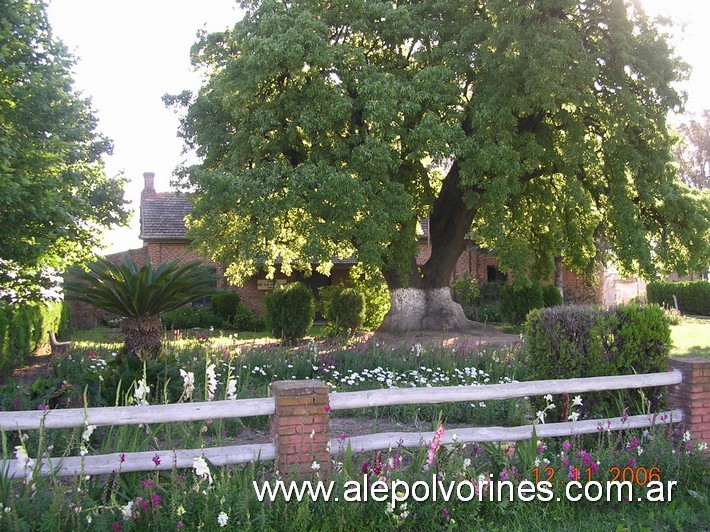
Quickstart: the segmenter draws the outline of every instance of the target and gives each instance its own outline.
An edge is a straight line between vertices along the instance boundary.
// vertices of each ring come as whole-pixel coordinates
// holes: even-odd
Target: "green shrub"
[[[670,331],[661,308],[655,305],[642,306],[630,304],[606,310],[587,306],[561,306],[536,310],[530,313],[525,324],[524,357],[531,379],[561,379],[610,375],[624,375],[665,371],[671,346]],[[635,404],[633,397],[639,397],[638,391],[631,390],[623,392],[603,392],[585,395],[583,412],[594,417],[620,414],[616,399],[620,393],[625,407]],[[646,398],[653,401],[653,407],[659,406],[658,396],[660,389],[646,393]],[[565,421],[566,409],[561,405],[561,420]]]
[[[227,322],[232,322],[238,311],[241,301],[239,295],[233,291],[223,291],[211,297],[211,309],[214,314],[220,317]]]
[[[383,276],[378,270],[373,269],[369,269],[361,265],[357,265],[350,270],[350,282],[351,286],[360,292],[365,297],[365,315],[362,327],[365,330],[375,330],[380,326],[390,308],[390,297],[388,289]]]
[[[480,292],[479,286],[477,280],[469,273],[465,273],[454,280],[451,287],[452,297],[456,302],[460,304],[466,316],[470,319],[479,319],[476,310],[476,306],[479,300]]]
[[[501,299],[501,294],[504,283],[498,282],[484,282],[479,287],[479,300],[481,304],[492,303],[499,303]]]
[[[49,303],[23,303],[18,305],[0,304],[0,371],[4,372],[24,364],[29,356],[40,346],[48,343],[48,336],[47,331],[51,329],[57,332],[60,336],[65,332],[67,320],[65,305],[61,302],[51,302]]]
[[[194,308],[189,306],[185,306],[166,312],[161,316],[162,322],[166,329],[177,329],[208,328],[213,327],[218,328],[222,328],[226,325],[224,320],[209,310],[204,308]]]
[[[675,294],[677,301],[679,310],[684,314],[701,315],[710,316],[710,282],[706,281],[678,282],[672,282],[656,281],[648,283],[646,289],[647,301],[671,308],[675,308],[675,303],[673,297]]]
[[[496,303],[482,303],[476,307],[476,320],[485,323],[500,322],[501,320],[500,305]]]
[[[315,309],[313,294],[304,284],[298,282],[289,284],[282,288],[277,288],[265,297],[266,309],[266,326],[273,336],[285,342],[292,343],[306,335],[314,321]]]
[[[562,296],[558,288],[554,285],[546,285],[542,287],[542,292],[544,304],[545,307],[552,307],[562,305],[563,301]]]
[[[343,288],[334,292],[329,307],[329,311],[327,317],[329,323],[335,335],[346,334],[352,333],[362,328],[365,316],[365,298],[359,291],[353,288]]]
[[[265,330],[266,326],[263,318],[256,314],[244,305],[240,303],[237,309],[235,316],[233,317],[232,324],[237,331],[255,331],[257,332]]]
[[[515,324],[520,324],[524,322],[526,317],[530,311],[544,306],[542,288],[539,282],[532,282],[529,286],[512,284],[504,284],[501,290],[500,312],[503,321]]]

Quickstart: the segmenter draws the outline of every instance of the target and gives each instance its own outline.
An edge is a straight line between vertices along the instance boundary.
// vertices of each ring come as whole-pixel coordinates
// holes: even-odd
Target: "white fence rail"
[[[374,390],[357,392],[331,393],[329,397],[331,411],[392,405],[444,403],[493,400],[556,394],[628,389],[673,385],[682,382],[682,374],[674,369],[668,372],[628,376],[618,376],[534,381],[489,385]],[[52,410],[46,411],[0,412],[0,430],[10,431],[83,427],[87,425],[112,426],[178,422],[271,415],[276,411],[274,397],[203,403],[188,403],[165,405]],[[198,449],[153,451],[65,457],[47,457],[40,459],[38,474],[62,476],[109,474],[115,472],[167,470],[192,467],[194,458],[203,456],[215,465],[229,465],[275,459],[277,450],[274,443],[267,443]],[[537,437],[565,436],[631,428],[643,428],[658,424],[678,423],[684,419],[681,409],[648,415],[550,424],[536,426]],[[330,443],[331,453],[336,453],[349,443],[355,452],[386,449],[400,445],[414,447],[430,445],[434,432],[419,433],[397,432],[352,437],[348,440],[332,439]],[[532,425],[515,427],[460,428],[446,433],[441,443],[452,444],[454,432],[459,442],[514,441],[529,439],[532,435]],[[15,479],[30,477],[32,470],[17,467],[17,460],[0,460],[0,475]],[[154,459],[157,453],[160,459],[158,466]]]

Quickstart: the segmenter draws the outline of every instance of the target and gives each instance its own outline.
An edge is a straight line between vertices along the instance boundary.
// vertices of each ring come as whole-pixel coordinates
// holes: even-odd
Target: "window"
[[[191,305],[194,308],[202,307],[206,307],[210,306],[211,302],[211,296],[205,296],[193,301]],[[217,281],[215,280],[210,287],[216,289],[217,287]],[[216,268],[211,266],[210,273],[215,274],[216,272]]]
[[[487,282],[507,282],[507,274],[502,272],[498,270],[496,266],[487,266]]]

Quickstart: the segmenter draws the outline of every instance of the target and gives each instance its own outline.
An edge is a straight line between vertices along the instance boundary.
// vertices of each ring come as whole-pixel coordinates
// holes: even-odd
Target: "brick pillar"
[[[311,478],[317,471],[323,479],[328,475],[330,466],[329,439],[329,409],[328,386],[319,381],[309,380],[278,381],[271,384],[271,392],[275,400],[275,413],[271,420],[271,431],[276,446],[277,460],[277,468],[283,478]],[[321,468],[313,469],[314,461]]]
[[[669,365],[671,369],[678,369],[683,375],[683,380],[680,384],[668,387],[668,407],[682,409],[684,413],[684,424],[686,429],[690,431],[694,441],[702,441],[710,443],[710,360],[699,357],[669,358]]]

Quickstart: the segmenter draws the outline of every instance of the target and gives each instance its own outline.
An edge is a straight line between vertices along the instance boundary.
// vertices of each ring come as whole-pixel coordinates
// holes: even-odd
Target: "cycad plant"
[[[71,270],[69,279],[64,284],[67,297],[87,303],[96,308],[108,311],[123,317],[122,329],[125,335],[125,354],[137,354],[141,358],[154,358],[160,353],[163,329],[159,314],[174,309],[215,292],[216,275],[199,260],[180,265],[176,262],[164,263],[154,268],[149,259],[141,268],[125,254],[123,264],[115,264],[103,257],[88,266],[88,271],[76,268]]]

